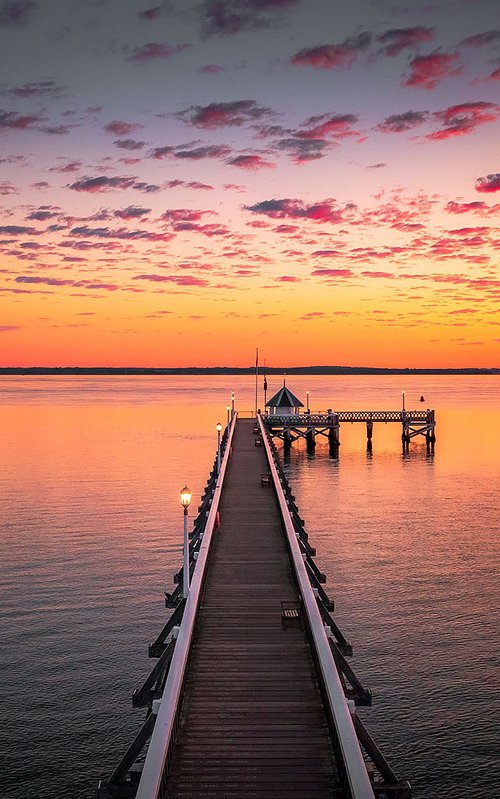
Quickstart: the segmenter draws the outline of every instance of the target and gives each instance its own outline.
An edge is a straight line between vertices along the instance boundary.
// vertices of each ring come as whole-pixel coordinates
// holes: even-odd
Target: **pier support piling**
[[[314,428],[309,428],[306,432],[306,448],[308,454],[313,455],[315,451],[316,446],[315,435],[316,432]]]
[[[329,429],[328,433],[329,447],[329,452],[330,456],[334,458],[338,458],[340,442],[339,437],[340,424],[339,426],[338,416],[334,416],[334,425]]]

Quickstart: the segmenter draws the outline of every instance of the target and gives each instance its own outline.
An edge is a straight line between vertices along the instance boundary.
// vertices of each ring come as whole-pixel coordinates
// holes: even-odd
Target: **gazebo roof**
[[[266,407],[304,407],[303,403],[284,385],[266,404]]]

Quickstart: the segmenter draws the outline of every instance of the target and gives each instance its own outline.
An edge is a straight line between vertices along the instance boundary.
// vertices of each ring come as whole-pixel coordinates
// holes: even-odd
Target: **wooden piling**
[[[316,445],[315,436],[315,428],[309,428],[306,432],[306,448],[308,454],[314,454]]]

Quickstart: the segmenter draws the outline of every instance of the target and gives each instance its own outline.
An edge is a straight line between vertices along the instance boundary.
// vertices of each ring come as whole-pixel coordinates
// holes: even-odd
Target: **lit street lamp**
[[[221,465],[221,435],[222,425],[219,421],[216,426],[217,432],[217,477],[220,473]]]
[[[235,407],[235,395],[234,390],[231,395],[231,419],[235,418],[234,417]]]
[[[230,420],[230,414],[231,408],[228,404],[226,407],[227,415],[227,426],[229,426]]]
[[[188,510],[192,495],[191,490],[186,485],[181,491],[181,501],[184,511],[183,548],[183,597],[187,599],[189,592],[189,582],[190,578],[189,571],[189,545],[187,521],[188,519]]]

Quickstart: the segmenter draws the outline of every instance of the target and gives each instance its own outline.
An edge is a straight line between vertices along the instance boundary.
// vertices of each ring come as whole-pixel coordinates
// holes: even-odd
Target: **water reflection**
[[[12,799],[45,799],[61,793],[79,799],[92,795],[96,777],[114,766],[140,726],[143,715],[130,709],[130,693],[151,669],[146,649],[165,619],[163,590],[172,591],[172,576],[181,563],[182,525],[177,493],[186,482],[200,498],[216,449],[215,423],[223,417],[233,388],[238,407],[253,407],[254,383],[252,377],[120,378],[20,378],[0,380],[0,483],[1,635],[7,654],[3,680],[7,742],[3,794]],[[434,454],[414,438],[403,455],[398,424],[374,424],[371,453],[363,424],[342,426],[338,458],[330,457],[328,439],[318,438],[314,456],[308,456],[304,442],[293,443],[286,469],[320,567],[328,575],[327,592],[336,599],[336,621],[354,645],[354,669],[374,693],[374,708],[360,711],[397,771],[412,781],[415,799],[495,799],[498,789],[487,751],[494,752],[495,721],[484,686],[493,684],[499,638],[497,579],[492,563],[498,562],[499,533],[498,378],[448,377],[404,377],[408,403],[422,394],[437,413],[439,441]],[[310,389],[312,409],[397,408],[400,398],[400,377],[290,377],[290,386],[300,398]],[[474,433],[463,446],[463,430],[469,430],[473,414]],[[25,741],[30,740],[30,768],[26,768]],[[19,716],[19,685],[23,685],[23,713]]]

